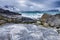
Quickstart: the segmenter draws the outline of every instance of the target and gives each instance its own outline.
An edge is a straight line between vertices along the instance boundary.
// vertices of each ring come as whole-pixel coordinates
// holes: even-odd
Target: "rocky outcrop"
[[[47,26],[56,27],[60,27],[60,14],[52,15],[48,14],[44,14],[41,18],[41,24]]]
[[[5,9],[0,8],[0,20],[3,20],[7,22],[6,23],[31,23],[37,22],[35,20],[30,18],[24,17],[20,14],[15,12],[12,12],[8,10],[3,10]],[[0,21],[2,22],[0,24],[1,24],[5,23],[5,22]]]
[[[14,19],[18,18],[19,17],[20,19],[21,15],[21,14],[14,12],[8,11],[10,10],[5,10],[1,8],[0,9],[0,20],[3,20],[7,22],[7,23],[15,21]],[[5,23],[1,21],[1,23],[0,24]]]
[[[48,20],[51,15],[47,14],[44,14],[41,18],[40,20],[42,25],[46,25],[44,24],[48,25],[47,22],[47,18]]]

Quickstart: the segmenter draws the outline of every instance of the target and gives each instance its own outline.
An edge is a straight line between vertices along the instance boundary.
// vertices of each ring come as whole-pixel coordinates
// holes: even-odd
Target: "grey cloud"
[[[15,7],[20,9],[21,10],[39,10],[43,9],[47,9],[51,8],[49,9],[56,8],[60,7],[60,0],[23,0],[26,2],[22,4],[24,5],[22,6],[23,5],[18,2],[22,0],[0,0],[0,6],[3,5],[3,6],[6,5],[11,5],[15,6]]]

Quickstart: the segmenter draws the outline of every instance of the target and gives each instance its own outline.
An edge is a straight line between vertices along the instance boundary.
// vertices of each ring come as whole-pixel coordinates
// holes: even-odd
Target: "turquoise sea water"
[[[39,13],[35,13],[29,12],[31,13],[22,13],[21,12],[22,16],[32,18],[39,18],[45,13],[53,15],[55,14],[59,14],[60,12],[45,12]]]

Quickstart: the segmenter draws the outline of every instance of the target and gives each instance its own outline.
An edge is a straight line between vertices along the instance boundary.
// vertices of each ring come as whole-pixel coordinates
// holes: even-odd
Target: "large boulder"
[[[60,27],[60,15],[59,17],[60,14],[53,15],[45,14],[41,17],[41,22],[44,26],[45,24],[44,23],[48,24],[50,27]]]
[[[47,20],[51,15],[45,13],[45,15],[44,13],[40,20],[42,25],[47,22]]]

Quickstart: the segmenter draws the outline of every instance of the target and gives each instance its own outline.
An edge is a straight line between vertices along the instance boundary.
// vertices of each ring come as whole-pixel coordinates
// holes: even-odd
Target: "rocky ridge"
[[[24,17],[19,13],[15,12],[12,12],[8,10],[3,10],[5,9],[0,8],[0,22],[1,20],[0,25],[6,23],[32,23],[36,22],[36,21],[30,18]]]

